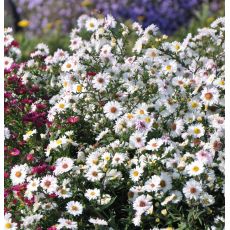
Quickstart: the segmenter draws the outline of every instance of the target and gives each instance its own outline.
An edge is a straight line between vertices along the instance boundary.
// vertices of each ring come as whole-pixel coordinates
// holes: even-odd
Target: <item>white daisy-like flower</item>
[[[153,48],[148,48],[146,51],[145,56],[151,59],[155,59],[158,55],[159,51],[157,49]]]
[[[82,214],[83,210],[83,208],[82,204],[77,201],[70,201],[69,203],[68,201],[66,208],[68,212],[69,213],[74,216],[78,216]]]
[[[207,193],[205,193],[201,195],[200,199],[203,206],[206,207],[211,205],[215,203],[215,198],[211,195]]]
[[[140,115],[145,115],[143,114],[147,115],[148,114],[148,110],[147,112],[149,106],[145,103],[142,103],[141,105],[140,103],[134,111],[134,113]]]
[[[203,164],[207,164],[210,165],[213,161],[213,156],[210,152],[203,150],[202,150],[198,152],[197,151],[196,156],[197,160],[203,163]]]
[[[132,223],[136,226],[140,226],[141,222],[141,214],[140,213],[136,213],[134,218],[132,219]]]
[[[64,64],[62,65],[61,70],[64,72],[68,72],[72,70],[73,70],[74,64],[71,60],[66,60]]]
[[[30,137],[37,133],[37,130],[35,129],[33,130],[31,130],[25,133],[27,134],[23,135],[23,140],[27,141],[31,138]]]
[[[163,71],[165,74],[174,73],[177,71],[177,63],[174,61],[170,61],[166,62],[163,66]]]
[[[213,81],[213,85],[215,85],[215,86],[220,88],[223,89],[225,88],[225,82],[224,78],[218,78]]]
[[[93,88],[94,88],[100,91],[104,91],[109,83],[109,77],[110,79],[109,75],[105,74],[102,74],[100,73],[95,76],[94,77],[92,82],[93,84]]]
[[[72,193],[69,187],[68,189],[67,187],[63,185],[64,186],[60,186],[57,191],[57,195],[60,197],[66,199],[64,198],[68,198],[72,196]]]
[[[172,200],[172,203],[179,203],[182,199],[183,197],[181,192],[177,190],[173,190],[173,192],[172,190],[170,194],[175,196],[173,198]]]
[[[160,176],[160,181],[159,186],[160,184],[160,189],[164,191],[162,192],[166,192],[172,188],[172,180],[171,176],[167,173],[166,172],[162,172]]]
[[[9,139],[11,135],[10,132],[10,130],[6,127],[4,127],[4,139]]]
[[[47,191],[47,193],[51,194],[55,192],[56,192],[57,188],[57,178],[51,175],[46,175],[48,176],[43,177],[40,183],[40,185],[43,189]]]
[[[187,173],[191,176],[196,176],[201,174],[202,172],[203,174],[204,168],[203,163],[199,161],[195,161],[191,163],[192,164],[187,165],[185,169]]]
[[[174,123],[170,124],[172,132],[171,133],[171,134],[173,137],[181,135],[182,132],[184,128],[184,121],[182,119],[178,119],[174,121],[172,122]]]
[[[99,23],[97,19],[95,18],[91,18],[87,19],[85,24],[86,30],[93,32],[94,31],[98,29]]]
[[[205,130],[203,125],[201,124],[197,124],[190,126],[188,130],[188,133],[193,136],[193,137],[198,138],[202,137],[205,133]]]
[[[38,178],[33,178],[32,181],[31,179],[27,185],[27,189],[29,192],[36,191],[37,191],[38,187],[40,184],[40,179]]]
[[[80,48],[82,46],[83,42],[81,37],[76,37],[72,39],[71,40],[70,49],[72,50],[76,50]]]
[[[100,198],[102,199],[98,199],[97,203],[101,205],[105,205],[109,203],[111,200],[111,196],[108,194],[102,194],[104,195]]]
[[[114,120],[118,118],[122,113],[122,108],[120,104],[121,103],[119,103],[115,101],[111,101],[111,102],[106,103],[103,109],[104,109],[104,112],[107,118],[111,119],[109,120]]]
[[[112,47],[109,45],[108,44],[104,45],[101,49],[100,54],[100,58],[103,59],[107,60],[112,57],[112,52],[111,54]]]
[[[188,103],[189,105],[190,110],[195,111],[199,111],[201,108],[201,102],[197,100],[193,100],[195,99],[192,100]]]
[[[85,89],[83,85],[79,83],[75,83],[77,84],[73,84],[72,87],[72,92],[79,94],[85,91]]]
[[[12,214],[8,213],[7,212],[4,216],[4,229],[7,230],[15,230],[19,229],[17,227],[17,223],[12,222]]]
[[[62,157],[62,158],[57,159],[55,166],[54,174],[57,175],[70,171],[73,168],[74,162],[71,158],[66,157]]]
[[[24,182],[25,182],[26,177],[28,173],[29,168],[28,167],[25,163],[24,165],[16,165],[12,168],[10,177],[12,181],[12,184],[15,185],[20,184]]]
[[[201,99],[204,103],[206,105],[212,105],[218,103],[219,99],[219,93],[217,89],[215,88],[204,88],[201,93]]]
[[[138,211],[136,212],[140,214],[141,214],[145,212],[152,206],[152,201],[151,203],[152,197],[148,195],[142,195],[138,197],[137,197],[134,202],[133,205],[134,210]]]
[[[109,225],[108,224],[108,222],[102,219],[96,218],[97,219],[93,218],[90,218],[89,221],[91,223],[94,225],[105,226]]]
[[[198,200],[200,193],[201,195],[202,189],[201,184],[193,179],[192,179],[188,181],[187,180],[186,184],[183,189],[183,192],[186,198],[191,199],[193,199]]]
[[[22,220],[22,227],[23,225],[24,229],[29,229],[27,228],[31,225],[35,226],[33,225],[40,221],[43,217],[43,215],[37,214],[34,215],[31,215],[23,217]]]
[[[160,189],[160,185],[161,179],[159,176],[155,175],[153,176],[145,182],[144,189],[148,192],[158,191]]]
[[[145,135],[142,133],[137,131],[131,135],[129,139],[129,144],[131,148],[140,148],[144,147],[146,140],[146,135]]]
[[[173,43],[172,41],[171,48],[172,52],[178,53],[179,52],[182,50],[182,44],[180,42],[174,41]]]
[[[144,171],[143,172],[143,168],[139,167],[137,167],[135,168],[130,170],[130,178],[133,179],[131,180],[135,182],[139,181],[140,178]]]
[[[97,199],[100,195],[100,190],[96,188],[94,189],[87,189],[85,195],[85,197],[89,200],[93,200]]]
[[[49,48],[46,44],[42,43],[39,43],[36,47],[36,49],[40,50],[40,52],[41,50],[43,55],[48,55],[49,53]]]
[[[12,65],[14,61],[12,58],[8,57],[4,57],[4,69],[10,69],[10,68]]]
[[[98,181],[103,177],[104,173],[97,167],[94,166],[90,168],[86,174],[87,175],[85,175],[88,180],[93,182]]]
[[[156,139],[154,138],[150,140],[147,144],[146,149],[148,150],[152,150],[153,151],[158,150],[163,143],[164,142],[160,139]]]
[[[123,153],[115,153],[114,157],[113,155],[112,164],[111,162],[112,166],[117,166],[123,164],[127,157],[127,155]]]
[[[65,228],[70,229],[78,229],[78,225],[77,222],[72,221],[72,220],[61,218],[58,220],[59,224],[57,227],[59,229]]]

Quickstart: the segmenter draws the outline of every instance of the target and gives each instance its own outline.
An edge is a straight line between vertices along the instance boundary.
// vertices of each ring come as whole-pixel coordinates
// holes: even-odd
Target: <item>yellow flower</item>
[[[84,7],[88,7],[92,6],[92,2],[89,0],[85,0],[81,2],[81,6]]]
[[[22,20],[18,22],[18,26],[24,28],[29,26],[30,22],[29,21],[24,19],[25,20]]]

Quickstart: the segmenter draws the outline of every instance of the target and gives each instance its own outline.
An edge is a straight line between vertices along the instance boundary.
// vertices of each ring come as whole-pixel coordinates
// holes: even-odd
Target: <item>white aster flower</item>
[[[56,193],[57,187],[57,178],[53,176],[49,175],[48,175],[44,177],[43,177],[40,183],[40,186],[50,194],[54,193],[55,191]]]
[[[191,199],[193,199],[198,200],[199,196],[202,191],[202,189],[201,184],[193,179],[192,179],[188,181],[187,182],[183,189],[183,192],[186,198]]]
[[[94,31],[98,29],[99,23],[97,19],[95,18],[91,18],[87,19],[85,24],[86,30],[93,32]]]
[[[108,222],[102,219],[96,218],[97,219],[93,218],[90,218],[89,221],[91,223],[94,225],[105,226],[109,225],[108,224]]]
[[[69,213],[74,216],[78,216],[82,214],[83,210],[83,208],[82,204],[77,201],[70,201],[69,203],[68,201],[66,208],[68,212]]]
[[[109,83],[109,79],[110,79],[109,75],[105,74],[102,74],[100,73],[95,76],[94,77],[92,82],[93,84],[93,88],[94,88],[100,91],[104,91]]]
[[[94,189],[87,189],[85,195],[85,197],[89,200],[93,200],[97,199],[100,195],[100,190],[96,188]]]
[[[74,163],[72,159],[67,157],[61,157],[63,158],[59,158],[56,160],[54,174],[57,175],[70,171],[73,167]]]
[[[205,133],[205,130],[203,125],[201,124],[197,124],[190,126],[188,130],[188,133],[193,136],[193,137],[198,138],[202,137]]]
[[[137,167],[135,168],[130,170],[130,178],[133,180],[131,181],[137,182],[140,178],[144,171],[143,170],[141,167]]]
[[[219,97],[219,93],[217,89],[215,88],[204,88],[202,92],[201,93],[201,99],[204,103],[206,105],[212,105],[218,103]]]
[[[148,150],[152,150],[153,151],[158,150],[163,143],[164,142],[160,139],[156,139],[154,138],[150,140],[147,144],[146,149]]]
[[[191,163],[192,164],[187,165],[185,169],[187,173],[191,176],[196,176],[201,174],[202,172],[203,174],[204,168],[203,163],[199,161],[195,161]]]
[[[152,197],[148,195],[142,195],[138,197],[137,197],[134,202],[133,205],[134,210],[136,210],[138,214],[142,214],[148,210],[152,205],[152,201],[151,203]]]
[[[112,102],[107,102],[109,103],[105,104],[104,108],[104,112],[107,118],[111,119],[109,120],[114,120],[118,118],[122,113],[122,108],[120,104],[121,103],[119,103],[115,101],[110,101]]]
[[[7,230],[16,230],[18,229],[17,224],[17,223],[12,222],[12,217],[11,219],[12,215],[10,213],[6,213],[4,216],[4,229]]]
[[[25,182],[26,177],[29,169],[27,165],[25,164],[23,165],[16,165],[12,168],[10,176],[13,185],[21,184],[21,183]]]

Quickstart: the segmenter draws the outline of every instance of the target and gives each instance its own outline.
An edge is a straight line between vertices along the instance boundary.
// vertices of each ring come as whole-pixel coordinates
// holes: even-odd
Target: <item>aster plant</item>
[[[137,23],[133,23],[130,29],[123,24],[118,22],[109,14],[106,18],[98,19],[87,16],[80,17],[76,28],[71,33],[70,52],[59,50],[45,58],[37,60],[44,52],[44,46],[32,55],[28,63],[32,63],[25,71],[34,73],[39,62],[47,71],[42,73],[43,78],[50,79],[48,88],[58,90],[49,101],[49,109],[47,117],[49,123],[42,135],[46,144],[40,146],[37,156],[43,158],[52,170],[45,170],[40,173],[33,173],[33,168],[29,162],[25,164],[16,164],[10,173],[12,185],[25,185],[23,196],[31,200],[32,204],[18,208],[19,216],[9,210],[6,214],[6,221],[17,224],[19,229],[157,229],[224,229],[224,19],[220,18],[211,24],[210,28],[199,29],[196,35],[189,34],[182,43],[176,41],[170,42],[160,35],[156,26],[151,25],[144,29]],[[25,132],[25,141],[33,145],[33,140]],[[131,35],[135,37],[135,42],[131,45],[129,39]],[[18,174],[25,175],[20,181],[16,178]],[[40,134],[37,128],[31,135]]]

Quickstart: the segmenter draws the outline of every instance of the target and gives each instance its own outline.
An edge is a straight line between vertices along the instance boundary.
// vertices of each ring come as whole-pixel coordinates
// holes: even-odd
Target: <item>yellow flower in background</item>
[[[92,6],[92,4],[91,0],[85,0],[81,2],[81,6],[84,7],[88,7]]]
[[[24,28],[29,26],[30,22],[29,21],[24,19],[25,20],[22,20],[18,22],[18,26]]]

